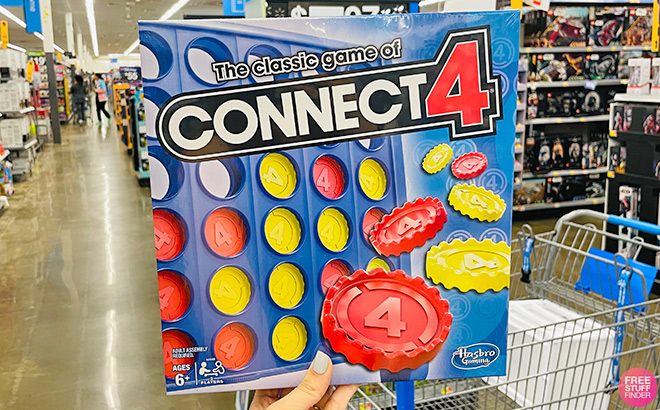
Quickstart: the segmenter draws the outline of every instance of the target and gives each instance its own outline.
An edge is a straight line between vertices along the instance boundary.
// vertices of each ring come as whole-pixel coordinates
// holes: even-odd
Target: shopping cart
[[[545,410],[631,409],[620,397],[617,388],[621,374],[630,368],[643,367],[660,379],[660,299],[649,300],[649,292],[657,270],[636,260],[641,252],[660,253],[660,246],[645,242],[636,235],[637,231],[660,235],[660,226],[631,220],[587,210],[577,210],[561,218],[551,232],[537,234],[526,224],[518,235],[517,248],[512,252],[507,376],[483,378],[391,383],[362,386],[350,402],[349,408],[356,410],[424,409],[480,410],[505,409]],[[606,241],[613,241],[620,246],[619,252],[613,255],[603,251]],[[607,232],[605,222],[623,227],[626,236]],[[644,409],[660,409],[660,399],[656,396],[655,400]]]

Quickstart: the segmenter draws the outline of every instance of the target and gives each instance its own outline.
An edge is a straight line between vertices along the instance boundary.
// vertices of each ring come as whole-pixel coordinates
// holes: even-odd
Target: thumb
[[[269,410],[307,410],[322,399],[328,388],[330,383],[332,372],[332,364],[328,355],[321,351],[318,351],[305,377],[298,386],[287,395],[269,407]]]

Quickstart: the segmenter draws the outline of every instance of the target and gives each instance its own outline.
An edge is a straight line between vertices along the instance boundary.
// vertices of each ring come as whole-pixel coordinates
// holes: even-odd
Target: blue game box
[[[518,58],[519,12],[505,11],[477,13],[438,13],[307,19],[221,20],[140,22],[140,36],[166,386],[169,394],[288,387],[298,385],[318,349],[328,353],[334,364],[332,384],[496,376],[505,375]]]

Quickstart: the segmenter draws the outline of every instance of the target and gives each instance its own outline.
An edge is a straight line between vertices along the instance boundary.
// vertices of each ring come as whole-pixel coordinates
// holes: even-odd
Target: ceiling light
[[[59,52],[62,53],[64,53],[64,50],[60,47],[57,45],[53,43],[53,48]]]
[[[44,39],[43,35],[39,32],[34,32],[36,33],[33,33],[36,37],[43,41]]]
[[[178,0],[175,4],[166,11],[159,19],[161,21],[167,20],[184,7],[190,0]],[[139,39],[132,43],[129,47],[123,54],[125,56],[130,54],[134,49],[138,47],[139,43]],[[89,1],[91,0],[86,0]]]
[[[13,44],[9,43],[8,42],[7,47],[21,52],[26,52],[26,49],[23,48]]]
[[[12,13],[4,7],[0,7],[0,13],[4,15],[17,24],[23,28],[26,28],[26,23],[21,19]]]
[[[179,0],[162,15],[159,19],[161,21],[169,19],[173,15],[186,5],[190,0]]]
[[[96,58],[99,54],[98,47],[98,40],[97,36],[95,16],[94,9],[94,0],[85,0],[86,9],[88,21],[90,29],[90,34],[92,41],[93,51]]]
[[[130,54],[134,49],[138,47],[139,43],[139,39],[137,40],[129,46],[123,54],[125,56]]]

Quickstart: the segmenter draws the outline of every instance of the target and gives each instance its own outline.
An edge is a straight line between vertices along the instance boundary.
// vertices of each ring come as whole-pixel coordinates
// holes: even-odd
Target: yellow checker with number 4
[[[473,219],[491,222],[499,220],[504,214],[506,207],[505,201],[496,194],[484,188],[466,184],[458,184],[453,187],[449,195],[449,202],[456,211]]]
[[[441,284],[448,289],[456,288],[463,292],[474,290],[481,293],[491,290],[496,292],[509,287],[510,277],[510,247],[504,242],[494,243],[490,240],[478,241],[473,237],[464,242],[458,239],[454,240],[450,243],[443,242],[428,251],[426,262],[426,274],[436,284]]]
[[[425,171],[430,174],[434,174],[442,170],[450,161],[453,155],[453,151],[451,147],[447,144],[440,144],[433,148],[429,152],[425,157],[423,161],[422,166]]]
[[[291,196],[295,189],[297,182],[297,176],[295,168],[291,161],[284,155],[277,153],[272,153],[265,156],[262,161],[259,169],[261,182],[265,190],[274,197],[280,199],[285,199]]]

